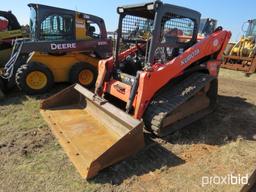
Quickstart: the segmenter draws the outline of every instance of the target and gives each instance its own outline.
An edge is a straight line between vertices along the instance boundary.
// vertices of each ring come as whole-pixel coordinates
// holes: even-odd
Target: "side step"
[[[94,177],[101,170],[137,152],[144,147],[143,122],[135,119],[126,113],[117,108],[101,98],[95,97],[93,93],[81,86],[76,84],[45,100],[41,104],[41,113],[42,115],[49,125],[53,133],[81,175],[83,177],[87,179]]]
[[[201,118],[213,110],[216,102],[217,92],[217,80],[213,77],[206,74],[200,73],[196,73],[191,75],[176,85],[167,87],[163,90],[159,92],[151,102],[148,107],[143,118],[146,128],[153,132],[155,134],[161,137],[176,131],[176,130],[185,126]]]

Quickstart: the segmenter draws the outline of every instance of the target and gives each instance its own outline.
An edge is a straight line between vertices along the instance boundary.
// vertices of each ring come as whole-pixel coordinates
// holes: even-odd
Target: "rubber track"
[[[167,134],[161,134],[162,123],[165,117],[166,117],[170,114],[181,105],[183,104],[192,97],[204,87],[207,83],[211,82],[214,78],[206,74],[200,73],[194,73],[176,85],[174,86],[168,86],[161,91],[153,99],[146,110],[143,118],[146,128],[154,132],[157,136],[163,136]]]

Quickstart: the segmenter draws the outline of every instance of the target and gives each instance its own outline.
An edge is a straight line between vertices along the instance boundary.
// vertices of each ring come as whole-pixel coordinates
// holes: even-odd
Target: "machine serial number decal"
[[[186,64],[192,59],[200,53],[200,51],[201,50],[197,49],[195,50],[185,58],[181,61],[181,65],[185,65]]]
[[[109,44],[105,41],[100,41],[102,42],[98,42],[99,47],[100,46],[102,45],[106,45]]]
[[[76,43],[70,43],[58,44],[52,43],[51,46],[51,50],[56,50],[71,49],[75,49],[76,47]]]

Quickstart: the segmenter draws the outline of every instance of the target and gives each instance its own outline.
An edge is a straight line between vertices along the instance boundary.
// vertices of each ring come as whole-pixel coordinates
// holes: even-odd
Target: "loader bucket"
[[[105,100],[94,96],[94,94],[78,84],[76,84],[67,88],[55,95],[41,102],[41,113],[42,115],[49,125],[53,133],[57,138],[59,142],[83,178],[89,179],[95,176],[101,170],[137,152],[144,147],[143,122],[133,118],[128,114],[117,108]]]

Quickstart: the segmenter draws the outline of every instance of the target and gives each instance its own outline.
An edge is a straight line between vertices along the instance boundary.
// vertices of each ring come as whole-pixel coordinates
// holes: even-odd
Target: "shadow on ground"
[[[214,112],[208,115],[202,119],[188,126],[163,139],[166,141],[175,144],[187,144],[200,143],[212,145],[223,145],[229,142],[234,141],[240,138],[248,140],[256,140],[256,106],[252,104],[247,102],[245,98],[238,97],[224,96],[218,96],[218,103],[217,107]]]
[[[145,134],[146,146],[142,151],[130,158],[102,171],[93,181],[97,183],[104,183],[121,184],[126,179],[130,177],[143,175],[157,169],[163,170],[167,167],[174,167],[185,163],[186,162],[162,146],[161,143],[166,142],[172,144],[186,145],[199,144],[220,145],[218,146],[224,145],[232,141],[236,141],[239,137],[248,140],[256,140],[256,109],[255,105],[248,103],[245,98],[225,96],[219,96],[218,105],[215,111],[202,119],[182,129],[167,137],[160,139],[157,138],[151,134],[147,133]]]
[[[139,152],[135,155],[129,158],[102,171],[93,181],[97,183],[109,183],[117,185],[121,184],[125,179],[136,176],[140,176],[154,171],[157,169],[160,169],[160,171],[164,171],[168,167],[174,167],[185,163],[186,162],[168,150],[163,147],[158,143],[154,141],[147,135],[145,137],[146,147]]]

